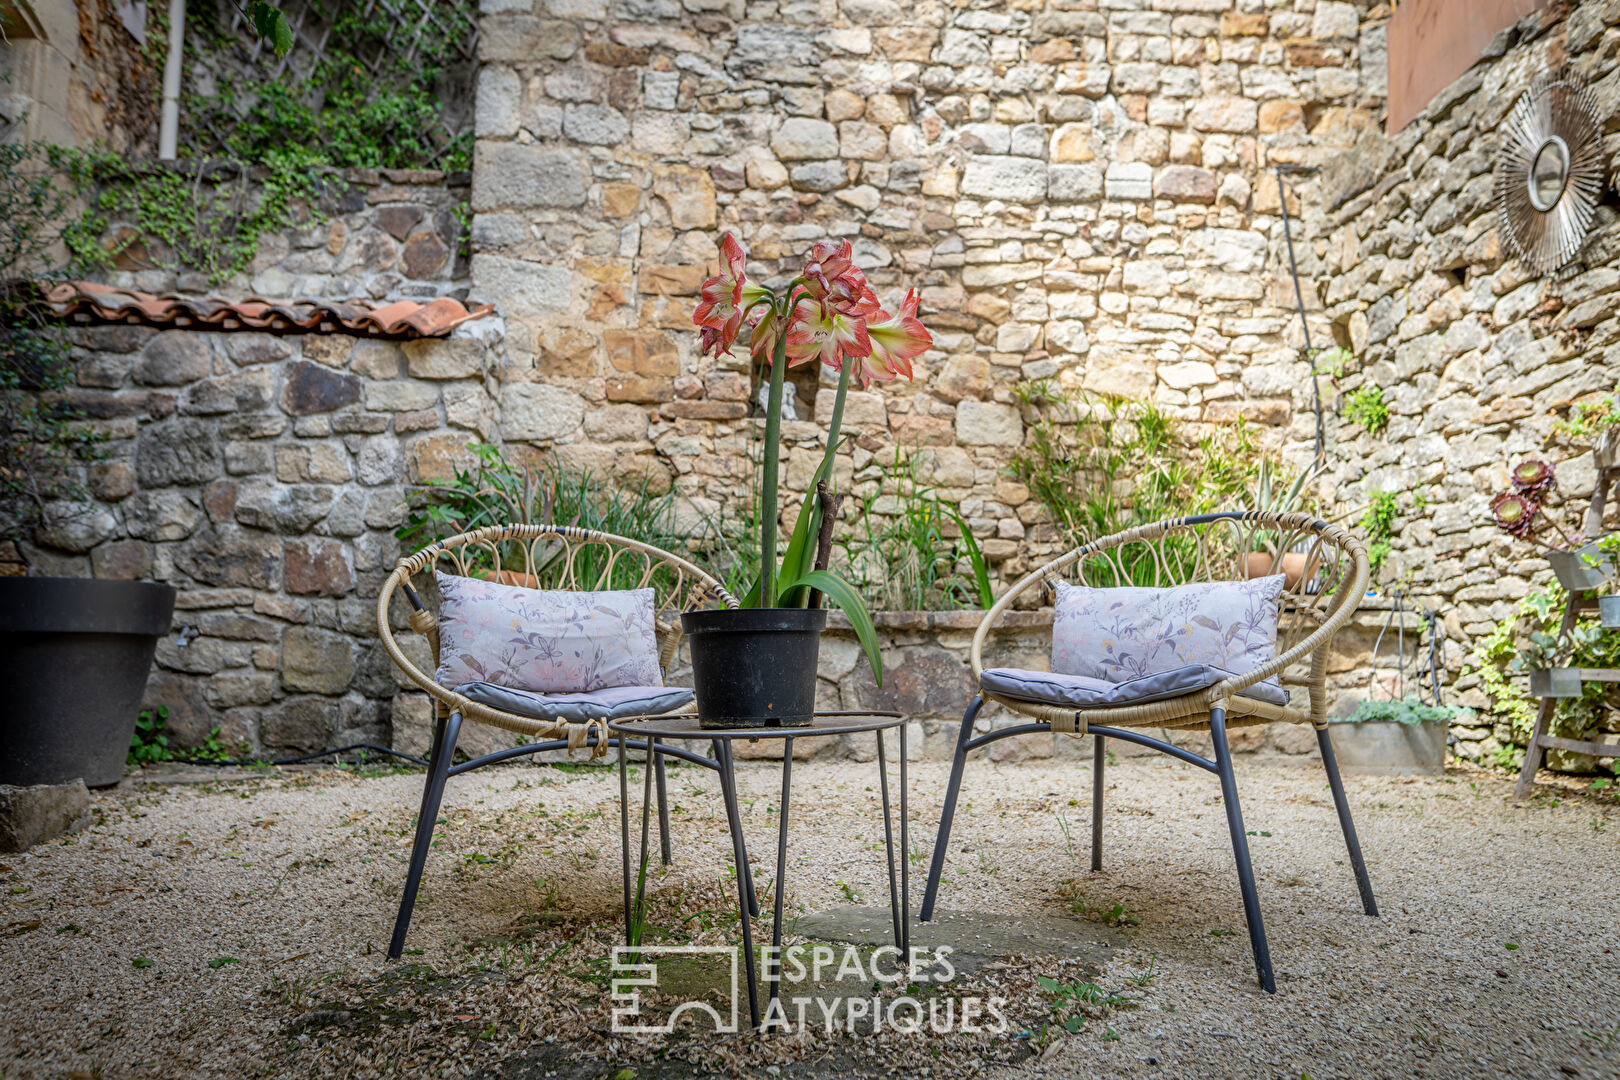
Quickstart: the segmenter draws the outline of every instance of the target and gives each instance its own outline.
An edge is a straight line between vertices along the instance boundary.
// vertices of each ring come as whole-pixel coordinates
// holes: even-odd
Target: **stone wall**
[[[663,476],[699,512],[734,505],[747,489],[748,372],[741,358],[700,358],[689,316],[721,232],[736,231],[759,269],[779,280],[815,239],[846,236],[887,301],[915,284],[937,347],[917,362],[915,380],[851,395],[846,423],[860,434],[841,466],[863,491],[895,449],[921,448],[927,477],[961,507],[987,553],[1009,580],[1059,543],[1040,504],[1004,471],[1025,430],[1014,387],[1049,377],[1066,387],[1154,400],[1191,424],[1254,420],[1272,448],[1310,428],[1296,394],[1303,369],[1274,165],[1325,163],[1374,125],[1383,94],[1383,7],[1322,0],[1263,5],[1252,0],[1075,0],[1009,5],[871,0],[773,3],[573,0],[501,0],[481,20],[471,268],[476,298],[497,301],[508,321],[497,360],[506,441],[548,448],[606,474]],[[801,492],[816,460],[833,394],[825,375],[795,373],[796,422],[786,424],[787,487]]]
[[[243,272],[217,284],[198,271],[172,266],[162,252],[149,253],[138,245],[120,252],[107,283],[157,294],[219,295],[235,301],[251,295],[276,300],[308,298],[395,300],[410,299],[424,301],[440,296],[467,297],[468,251],[463,223],[470,187],[469,174],[431,170],[357,169],[332,170],[322,177],[321,194],[313,206],[294,204],[294,226],[260,235],[256,255]],[[114,218],[106,223],[109,248],[132,223]],[[183,164],[177,167],[189,180],[194,174]],[[264,176],[261,172],[248,180],[250,187]]]
[[[1370,130],[1354,150],[1331,164],[1309,216],[1315,241],[1308,254],[1325,314],[1358,359],[1327,393],[1341,395],[1366,384],[1381,386],[1390,412],[1388,431],[1377,435],[1330,417],[1331,453],[1340,498],[1349,507],[1364,503],[1373,491],[1398,492],[1401,517],[1385,582],[1405,578],[1417,603],[1439,610],[1445,632],[1444,655],[1452,702],[1481,709],[1488,704],[1474,677],[1458,678],[1466,653],[1530,591],[1547,585],[1551,573],[1533,548],[1494,529],[1488,504],[1493,494],[1508,487],[1508,467],[1527,455],[1562,461],[1557,476],[1564,494],[1583,507],[1595,479],[1590,455],[1554,435],[1553,425],[1576,399],[1613,389],[1620,378],[1620,211],[1610,190],[1579,258],[1558,275],[1536,276],[1511,256],[1498,232],[1492,189],[1500,125],[1532,78],[1567,58],[1572,73],[1592,87],[1602,111],[1606,187],[1620,164],[1620,2],[1592,0],[1566,8],[1557,4],[1500,33],[1485,57],[1392,139]],[[1460,756],[1488,758],[1511,733],[1488,716],[1458,730]]]
[[[1302,174],[1287,191],[1314,342],[1348,344],[1359,359],[1323,391],[1327,406],[1369,378],[1387,387],[1392,425],[1376,438],[1329,415],[1329,499],[1351,512],[1375,489],[1401,493],[1403,516],[1380,593],[1399,580],[1444,617],[1446,678],[1454,680],[1464,649],[1536,581],[1531,561],[1485,526],[1484,505],[1513,454],[1540,447],[1564,402],[1616,379],[1615,215],[1607,207],[1577,273],[1558,285],[1531,278],[1499,252],[1488,207],[1491,132],[1534,63],[1563,47],[1613,105],[1614,2],[1579,4],[1569,22],[1529,23],[1391,142],[1376,135],[1383,94],[1383,6],[1311,0],[1118,0],[987,8],[880,0],[752,5],[500,0],[482,17],[470,261],[463,261],[454,226],[465,177],[357,171],[333,188],[325,219],[267,238],[248,274],[218,290],[228,295],[418,297],[465,294],[500,306],[447,341],[399,346],[326,335],[287,337],[108,328],[75,330],[80,403],[113,440],[93,478],[101,505],[29,551],[46,571],[154,578],[183,586],[175,634],[162,645],[150,700],[170,705],[185,741],[214,727],[257,750],[309,749],[360,736],[420,749],[429,713],[421,694],[403,694],[373,635],[371,601],[390,563],[405,484],[444,473],[473,437],[503,442],[512,455],[551,452],[602,475],[672,484],[687,520],[737,507],[747,488],[748,372],[740,360],[699,358],[689,316],[720,231],[737,231],[767,274],[781,274],[814,239],[848,236],[885,300],[916,284],[938,347],[919,360],[916,380],[852,395],[842,477],[864,491],[894,448],[921,450],[928,479],[961,508],[1005,579],[1059,545],[1042,507],[1004,468],[1026,431],[1014,388],[1048,376],[1071,388],[1150,398],[1193,427],[1253,421],[1265,447],[1305,461],[1316,421],[1284,242],[1276,165],[1329,166],[1321,180]],[[829,639],[823,698],[856,708],[895,702],[924,719],[923,753],[936,753],[965,697],[966,615],[887,627],[892,686],[881,694],[861,680],[849,640]],[[1334,659],[1342,708],[1395,676],[1390,642],[1371,655],[1388,603],[1376,598]],[[832,388],[805,370],[794,374],[796,420],[785,425],[787,486],[801,491],[819,451]],[[155,292],[203,288],[184,274],[125,265],[111,280]],[[1012,644],[1034,663],[1043,630],[1027,626]],[[1405,646],[1416,659],[1422,618],[1407,613]],[[1292,734],[1244,736],[1290,753]],[[1489,750],[1489,731],[1473,729],[1465,746]]]
[[[41,573],[164,581],[180,588],[172,633],[160,643],[146,701],[171,709],[170,732],[180,746],[195,746],[215,726],[231,751],[307,751],[359,740],[388,744],[395,735],[396,673],[375,640],[375,596],[400,551],[394,537],[408,484],[449,475],[471,441],[498,438],[495,395],[486,386],[488,342],[501,331],[498,319],[465,323],[452,338],[399,344],[338,334],[274,335],[115,325],[70,328],[77,385],[64,396],[107,438],[105,459],[90,465],[88,483],[97,501],[89,513],[65,513],[22,548]],[[325,218],[263,239],[250,275],[227,286],[227,296],[420,298],[467,292],[452,206],[465,197],[467,181],[438,174],[352,171],[329,184]],[[195,283],[174,272],[130,265],[109,275],[113,283],[162,293]],[[421,702],[400,699],[401,721],[427,723]]]

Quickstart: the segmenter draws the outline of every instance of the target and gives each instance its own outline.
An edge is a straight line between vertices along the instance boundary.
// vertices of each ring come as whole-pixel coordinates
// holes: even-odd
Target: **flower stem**
[[[846,357],[842,366],[827,438],[827,447],[823,463],[823,469],[826,477],[830,482],[832,478],[831,464],[838,445],[841,425],[853,362],[850,358]]]
[[[778,491],[781,414],[787,360],[786,353],[786,324],[778,325],[773,352],[766,417],[761,503],[761,554],[759,608],[776,607],[776,544],[778,524]]]

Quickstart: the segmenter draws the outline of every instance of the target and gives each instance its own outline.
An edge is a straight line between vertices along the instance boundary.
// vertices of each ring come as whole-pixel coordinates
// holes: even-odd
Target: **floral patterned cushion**
[[[583,693],[613,686],[661,686],[652,589],[594,592],[536,590],[436,572],[441,598],[439,614],[440,663],[434,679],[442,686],[454,687],[471,682],[485,682],[514,689],[545,693]]]
[[[1099,589],[1058,583],[1051,665],[1053,672],[1097,678],[1113,683],[1189,665],[1209,664],[1237,674],[1246,673],[1275,659],[1279,599],[1284,586],[1284,575],[1280,574],[1244,581],[1221,581],[1166,588],[1123,587]]]

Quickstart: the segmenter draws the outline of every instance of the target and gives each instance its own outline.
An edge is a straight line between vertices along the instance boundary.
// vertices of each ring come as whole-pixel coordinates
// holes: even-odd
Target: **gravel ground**
[[[976,1071],[1000,1076],[1313,1077],[1620,1075],[1620,876],[1615,873],[1620,804],[1568,782],[1515,805],[1509,779],[1469,769],[1437,779],[1350,778],[1346,781],[1384,917],[1362,916],[1324,781],[1314,768],[1239,761],[1239,778],[1279,988],[1274,998],[1257,989],[1215,779],[1175,762],[1126,756],[1109,770],[1104,873],[1089,873],[1089,771],[1054,762],[972,763],[940,907],[954,910],[1114,918],[1123,942],[1093,974],[1023,957],[994,976],[1021,996],[1023,1037],[931,1057],[940,1043],[845,1042],[840,1053],[900,1074]],[[589,963],[613,939],[618,898],[617,777],[613,770],[512,766],[452,781],[404,967],[383,964],[421,774],[360,776],[335,770],[219,784],[161,787],[96,797],[96,824],[80,835],[0,862],[0,1078],[377,1075],[622,1076],[616,1062],[638,1062],[639,1076],[661,1075],[648,1047],[606,1037]],[[796,765],[789,908],[818,911],[860,898],[882,901],[874,765],[816,761]],[[653,922],[680,926],[683,913],[726,910],[729,851],[713,777],[690,768],[672,772],[676,865],[652,879]],[[1107,993],[1136,999],[1088,1005],[1077,1035],[1042,1025],[1049,997],[1033,985],[1035,976],[1094,981]],[[762,885],[779,774],[771,763],[741,762],[740,786]],[[704,1051],[697,1059],[731,1075],[828,1054],[801,1041],[792,1053],[742,1038]],[[948,770],[925,762],[911,767],[917,894]],[[522,1072],[520,1056],[557,1039],[579,1069]],[[701,932],[726,941],[724,920]]]

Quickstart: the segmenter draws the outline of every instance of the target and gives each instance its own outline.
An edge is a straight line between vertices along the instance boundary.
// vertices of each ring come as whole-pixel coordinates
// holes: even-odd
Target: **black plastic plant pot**
[[[157,642],[169,629],[177,590],[170,586],[140,582],[84,579],[0,577],[0,684],[7,692],[6,708],[0,715],[0,785],[58,784],[82,778],[89,787],[111,785],[121,778]]]
[[[708,610],[683,613],[682,620],[692,659],[696,706],[701,726],[706,729],[809,726],[815,710],[819,641],[828,617],[825,609],[770,608],[766,609]]]

